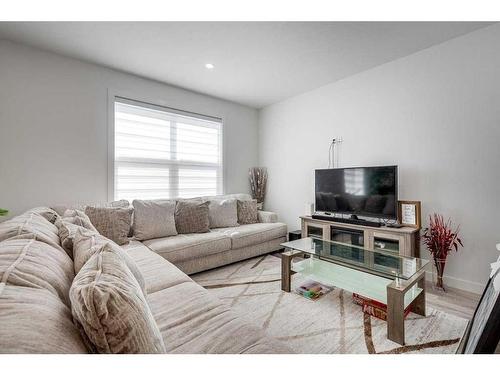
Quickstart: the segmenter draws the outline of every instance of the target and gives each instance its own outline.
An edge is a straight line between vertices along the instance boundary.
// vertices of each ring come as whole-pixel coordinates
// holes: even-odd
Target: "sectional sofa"
[[[187,275],[277,250],[286,237],[286,224],[278,223],[276,214],[268,212],[258,212],[259,222],[226,228],[216,228],[204,233],[183,234],[161,238],[151,239],[141,242],[133,238],[120,248],[134,264],[143,283],[139,298],[144,300],[154,319],[155,328],[161,335],[163,352],[170,353],[291,353],[290,348],[285,344],[269,337],[258,327],[232,311]],[[60,228],[53,223],[61,216],[54,210],[42,207],[34,209],[0,224],[0,353],[88,353],[90,349],[81,327],[75,319],[70,292],[73,283],[78,277],[75,267],[76,259],[62,246]],[[232,195],[228,196],[206,197],[197,199],[229,199],[250,200],[249,195]]]

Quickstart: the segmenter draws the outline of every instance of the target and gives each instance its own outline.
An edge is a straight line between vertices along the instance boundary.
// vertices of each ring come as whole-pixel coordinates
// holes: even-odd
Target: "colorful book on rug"
[[[382,320],[387,321],[387,305],[377,301],[368,298],[355,293],[353,293],[353,302],[356,304],[361,306],[363,312]],[[405,308],[404,313],[404,318],[410,313],[411,309],[411,304]]]
[[[296,288],[296,292],[300,295],[304,297],[312,300],[316,300],[318,299],[332,290],[333,290],[333,287],[329,286],[313,281],[307,281],[303,283],[303,284]]]

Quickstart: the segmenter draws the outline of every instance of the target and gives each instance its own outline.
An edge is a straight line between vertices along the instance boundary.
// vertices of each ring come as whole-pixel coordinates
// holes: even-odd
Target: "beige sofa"
[[[244,259],[278,249],[286,232],[286,226],[276,222],[276,215],[269,213],[260,213],[259,217],[261,222],[238,227],[213,230],[209,233],[179,236],[142,242],[134,240],[122,247],[135,262],[145,281],[146,298],[162,337],[167,353],[291,353],[290,349],[284,344],[268,337],[260,328],[233,312],[219,300],[193,281],[186,273],[192,273]],[[68,294],[74,275],[71,259],[60,245],[57,227],[41,214],[44,209],[31,211],[0,224],[0,338],[0,353],[87,353],[86,346],[73,322]]]
[[[189,275],[203,271],[275,251],[281,248],[280,244],[286,241],[287,231],[286,224],[278,222],[276,213],[265,211],[258,211],[258,223],[241,225],[235,227],[211,229],[208,233],[181,234],[174,236],[151,239],[143,242],[147,247],[170,262]],[[192,198],[197,200],[228,199],[250,200],[251,196],[247,194],[226,194],[228,195],[210,196]],[[62,205],[54,207],[55,211],[61,216],[67,208],[84,208],[81,206]]]
[[[123,247],[135,261],[144,277],[146,282],[147,298],[148,302],[161,333],[168,353],[291,353],[290,349],[284,344],[268,337],[261,329],[245,319],[236,315],[218,299],[213,297],[203,288],[172,264],[153,252],[141,242],[133,241]]]

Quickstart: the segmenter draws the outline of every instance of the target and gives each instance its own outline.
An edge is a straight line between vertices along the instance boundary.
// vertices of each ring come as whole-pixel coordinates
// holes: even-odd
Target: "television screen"
[[[374,217],[390,219],[397,219],[397,166],[383,166],[379,167],[342,168],[328,169],[320,169],[315,171],[315,209],[319,212],[330,212]]]

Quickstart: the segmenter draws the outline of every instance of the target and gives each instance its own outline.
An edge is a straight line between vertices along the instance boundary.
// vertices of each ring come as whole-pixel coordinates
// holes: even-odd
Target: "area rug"
[[[387,329],[386,322],[363,313],[360,306],[353,303],[351,293],[337,288],[317,300],[309,300],[293,292],[289,293],[282,292],[280,280],[281,259],[274,255],[267,255],[193,275],[193,279],[223,301],[241,316],[262,327],[268,335],[286,343],[297,353],[368,353],[372,354],[429,353],[455,353],[468,321],[462,318],[427,307],[427,317],[410,313],[405,321],[406,344],[402,346],[387,339]],[[292,290],[306,280],[296,273],[292,278]]]

